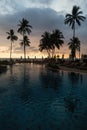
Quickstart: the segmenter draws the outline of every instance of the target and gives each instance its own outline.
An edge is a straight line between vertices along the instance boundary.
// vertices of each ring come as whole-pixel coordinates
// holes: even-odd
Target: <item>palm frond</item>
[[[31,33],[31,29],[32,27],[33,26],[29,25],[29,21],[23,18],[20,22],[19,20],[20,23],[18,25],[19,27],[17,31],[19,31],[17,32],[23,35],[24,34],[30,34]]]
[[[75,5],[74,5],[72,9],[72,10],[71,14],[66,14],[65,18],[64,23],[69,25],[72,29],[75,27],[75,23],[76,23],[80,26],[81,25],[81,21],[84,21],[86,18],[80,14],[84,14],[82,13],[84,12],[80,11],[80,7]]]

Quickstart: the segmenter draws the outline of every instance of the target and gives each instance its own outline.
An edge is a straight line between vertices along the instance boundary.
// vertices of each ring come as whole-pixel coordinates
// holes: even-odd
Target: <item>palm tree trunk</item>
[[[80,59],[80,49],[79,51],[79,61]]]
[[[73,40],[75,37],[75,24],[74,22],[73,34]]]
[[[55,47],[52,51],[52,58],[54,58]]]
[[[25,48],[24,37],[24,31],[23,33],[23,39],[24,51],[24,61],[26,58]]]
[[[24,58],[26,61],[26,48],[24,44]]]
[[[10,61],[12,57],[12,42],[11,40],[11,44],[10,53]]]
[[[76,60],[76,49],[75,52],[74,60]]]
[[[73,33],[73,40],[74,42],[75,34],[75,23],[74,21]],[[74,50],[74,55],[72,59],[72,60],[76,59],[76,52]]]
[[[48,56],[49,59],[50,57],[50,50],[47,50]]]

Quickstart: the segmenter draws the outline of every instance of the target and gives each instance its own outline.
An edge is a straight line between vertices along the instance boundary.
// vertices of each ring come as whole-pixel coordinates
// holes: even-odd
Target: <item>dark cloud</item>
[[[9,29],[13,28],[15,31],[16,33],[17,31],[19,20],[21,20],[24,16],[24,18],[28,19],[33,28],[32,30],[31,37],[38,39],[40,39],[42,34],[44,31],[48,31],[50,32],[55,29],[59,29],[63,32],[65,39],[65,41],[68,41],[72,36],[72,32],[71,27],[70,29],[68,25],[66,26],[64,25],[64,21],[65,17],[60,13],[48,8],[43,9],[37,8],[29,8],[24,11],[16,13],[12,15],[0,16],[0,36],[2,33],[3,37],[3,42],[6,37],[6,32],[10,30]],[[87,31],[86,27],[87,25],[87,20],[84,21],[86,22],[83,22],[81,27],[77,27],[76,31],[76,35],[81,38],[79,39],[85,43],[86,43],[87,39],[87,35],[86,37]],[[37,43],[35,40],[33,44],[36,46],[35,44],[37,44],[38,47],[39,41]],[[31,50],[35,50],[35,48],[31,48]],[[32,46],[32,41],[31,44]],[[17,35],[19,35],[18,33]]]
[[[30,9],[27,9],[24,11],[17,13],[13,14],[15,15],[11,15],[1,16],[0,19],[1,19],[0,22],[0,27],[3,32],[3,30],[6,31],[11,28],[15,28],[16,31],[19,20],[21,20],[23,17],[29,20],[31,25],[33,26],[33,34],[37,35],[39,33],[44,31],[45,30],[49,30],[49,31],[56,28],[63,29],[64,25],[64,16],[59,14],[57,14],[59,13],[53,10],[48,8],[44,9],[32,8],[28,8]]]

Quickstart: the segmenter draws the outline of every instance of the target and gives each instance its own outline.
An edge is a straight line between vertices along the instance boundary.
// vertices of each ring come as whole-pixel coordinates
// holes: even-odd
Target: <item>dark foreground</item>
[[[65,71],[57,71],[56,73],[50,70],[46,69],[43,65],[27,64],[20,64],[16,65],[10,66],[9,67],[6,72],[0,74],[0,130],[87,130],[87,74],[84,74]]]

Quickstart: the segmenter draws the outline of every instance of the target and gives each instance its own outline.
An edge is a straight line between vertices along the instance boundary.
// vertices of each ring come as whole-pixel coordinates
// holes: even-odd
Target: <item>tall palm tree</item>
[[[23,38],[23,40],[21,40],[20,44],[22,44],[20,45],[24,47],[24,57],[26,60],[26,47],[29,46],[30,46],[30,41],[27,36],[26,34]]]
[[[42,37],[40,41],[39,48],[39,49],[42,53],[43,50],[46,50],[48,54],[49,59],[50,58],[50,54],[52,47],[50,42],[50,38],[51,34],[48,32],[44,32],[44,34],[40,37]]]
[[[68,43],[69,48],[71,51],[71,57],[72,59],[76,58],[76,51],[78,51],[80,55],[80,40],[76,37],[73,38],[69,40],[71,41]]]
[[[80,7],[75,5],[74,7],[73,5],[72,13],[70,14],[66,14],[65,24],[69,24],[69,25],[73,30],[73,39],[75,36],[75,31],[76,23],[80,26],[81,25],[81,21],[84,21],[86,19],[83,15],[82,17],[83,12],[81,10],[80,12]]]
[[[30,35],[32,27],[33,26],[29,25],[29,21],[23,18],[22,21],[18,21],[21,22],[17,25],[20,27],[18,29],[18,33],[20,33],[23,37],[23,42],[24,40],[24,36],[28,34],[29,35]],[[25,54],[24,55],[24,59],[26,59]],[[23,43],[23,45],[24,45],[24,44]]]
[[[63,38],[64,40],[64,37],[61,31],[57,29],[52,31],[54,32],[51,34],[51,44],[53,48],[52,53],[52,57],[55,51],[55,46],[57,49],[61,49],[60,48],[64,43]]]
[[[13,42],[18,40],[18,37],[14,34],[14,30],[12,28],[8,33],[7,31],[8,37],[7,35],[7,39],[11,41],[11,42],[10,55],[10,61],[12,57],[12,44]]]

